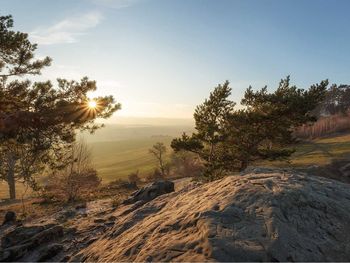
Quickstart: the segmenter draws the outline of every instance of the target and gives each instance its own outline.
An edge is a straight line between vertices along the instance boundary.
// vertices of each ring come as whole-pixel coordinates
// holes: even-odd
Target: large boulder
[[[349,185],[322,177],[308,176],[304,174],[271,171],[266,173],[227,177],[221,180],[161,196],[126,214],[116,214],[118,221],[110,231],[76,255],[75,260],[99,261],[240,261],[348,261],[350,257],[350,196]],[[148,193],[140,191],[135,197]]]
[[[16,221],[16,213],[13,211],[7,211],[5,215],[4,220],[2,224],[2,225],[11,224],[15,223]]]
[[[131,204],[140,201],[144,203],[148,202],[161,195],[169,193],[174,192],[174,183],[170,181],[158,181],[146,186],[135,192],[127,199],[122,203],[125,204]]]

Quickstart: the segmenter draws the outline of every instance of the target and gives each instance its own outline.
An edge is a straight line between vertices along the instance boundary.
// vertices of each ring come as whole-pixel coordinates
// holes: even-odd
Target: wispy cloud
[[[88,0],[95,4],[100,6],[104,6],[105,7],[118,9],[127,7],[137,3],[141,1],[142,0]]]
[[[41,27],[37,28],[30,33],[33,42],[43,45],[59,44],[70,43],[74,43],[78,41],[79,37],[87,33],[88,30],[97,26],[101,21],[103,17],[100,12],[90,12],[76,17],[68,18],[64,19],[51,26],[47,27]]]

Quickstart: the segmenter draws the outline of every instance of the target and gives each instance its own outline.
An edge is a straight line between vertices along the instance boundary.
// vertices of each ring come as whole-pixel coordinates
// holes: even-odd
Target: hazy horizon
[[[1,0],[3,15],[11,14],[14,18],[16,30],[27,32],[32,41],[38,43],[38,56],[42,57],[47,55],[53,58],[52,66],[42,72],[41,79],[55,79],[59,77],[79,80],[83,75],[97,81],[98,90],[97,94],[112,95],[122,104],[122,108],[111,121],[118,123],[126,118],[146,118],[191,119],[195,106],[203,101],[217,84],[230,80],[233,89],[232,100],[239,102],[245,89],[250,85],[257,89],[267,85],[270,90],[275,89],[280,79],[290,74],[292,83],[304,88],[329,77],[330,83],[347,83],[350,61],[347,55],[350,42],[348,11],[350,6],[350,1],[326,1],[322,0],[298,1],[251,0],[243,1],[198,1],[124,0],[95,0],[57,1],[35,0],[31,1],[9,0]]]
[[[154,118],[120,117],[108,122],[104,121],[105,127],[94,132],[94,134],[89,134],[87,131],[80,134],[88,143],[102,142],[123,141],[131,140],[148,139],[154,137],[170,137],[172,138],[180,136],[184,132],[191,134],[194,130],[194,123],[193,119],[182,119],[160,118]]]
[[[103,120],[98,120],[97,123],[102,123],[109,126],[117,125],[132,126],[194,126],[194,119],[192,118],[177,118],[155,117],[148,117],[126,116],[118,116],[118,114],[114,114],[111,118]]]

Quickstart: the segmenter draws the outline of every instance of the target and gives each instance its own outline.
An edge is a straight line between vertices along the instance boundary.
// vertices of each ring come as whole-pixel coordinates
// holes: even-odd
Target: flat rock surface
[[[350,261],[350,185],[326,178],[312,176],[289,170],[275,170],[253,171],[243,176],[231,176],[208,184],[189,183],[179,188],[174,192],[162,195],[146,203],[138,202],[113,208],[111,199],[107,199],[90,202],[85,206],[63,209],[59,212],[22,225],[6,224],[0,227],[0,259],[7,261],[103,261],[107,262],[118,261],[272,261]]]
[[[350,257],[350,192],[349,185],[328,179],[301,174],[280,172],[269,172],[242,176],[232,176],[210,183],[195,187],[186,187],[179,191],[161,196],[139,207],[131,205],[123,206],[112,213],[115,218],[115,224],[91,244],[76,254],[73,260],[101,261],[348,261]]]

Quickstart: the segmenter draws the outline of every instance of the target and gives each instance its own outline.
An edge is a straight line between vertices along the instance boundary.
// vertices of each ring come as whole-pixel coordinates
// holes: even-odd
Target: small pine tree
[[[219,178],[231,171],[243,170],[253,161],[265,159],[271,160],[288,158],[294,151],[285,147],[294,142],[292,132],[294,128],[317,119],[311,113],[314,108],[321,103],[324,98],[328,83],[327,80],[312,86],[307,90],[299,89],[295,86],[290,85],[289,75],[286,79],[281,80],[280,85],[274,93],[267,93],[267,86],[255,93],[250,86],[246,91],[241,103],[244,109],[234,110],[235,103],[227,99],[231,93],[228,82],[216,87],[205,102],[197,107],[194,116],[196,124],[196,132],[190,136],[183,134],[181,138],[177,138],[172,141],[171,146],[175,152],[183,150],[195,153],[201,158],[205,165],[205,180],[213,180]]]

